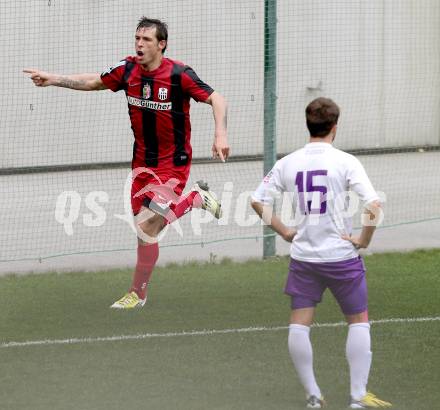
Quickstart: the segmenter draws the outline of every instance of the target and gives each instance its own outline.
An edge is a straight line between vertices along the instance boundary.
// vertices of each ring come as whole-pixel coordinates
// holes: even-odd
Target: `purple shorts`
[[[315,263],[300,261],[291,259],[289,267],[289,272],[285,289],[285,293],[292,296],[292,309],[297,309],[311,307],[315,307],[322,299],[322,295],[328,287],[336,299],[342,311],[346,315],[350,315],[360,313],[366,311],[368,307],[367,300],[367,287],[365,273],[365,268],[361,256],[351,259],[337,262]]]

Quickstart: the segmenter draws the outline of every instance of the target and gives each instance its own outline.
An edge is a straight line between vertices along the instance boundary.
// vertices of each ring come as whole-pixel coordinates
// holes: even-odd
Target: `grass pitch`
[[[129,287],[131,275],[130,271],[12,276],[0,278],[0,408],[19,410],[61,409],[108,410],[126,408],[167,409],[304,409],[304,394],[294,372],[287,350],[287,327],[290,311],[289,298],[283,295],[288,258],[237,263],[169,265],[154,272],[147,305],[144,309],[128,312],[111,310],[107,307]],[[440,401],[440,320],[440,249],[413,253],[373,255],[365,258],[368,275],[371,320],[398,318],[438,318],[430,321],[379,323],[372,326],[373,362],[369,387],[378,396],[393,403],[395,409],[438,409]],[[349,390],[347,365],[344,357],[346,326],[312,328],[317,378],[331,409],[346,409]],[[319,323],[339,323],[343,318],[330,294],[326,294],[315,319]],[[230,329],[230,333],[183,335],[183,331]],[[48,343],[11,346],[9,342],[44,341]],[[233,332],[248,327],[262,327],[261,331]],[[75,343],[57,344],[53,341],[74,339]],[[145,335],[139,339],[122,339],[134,335]]]

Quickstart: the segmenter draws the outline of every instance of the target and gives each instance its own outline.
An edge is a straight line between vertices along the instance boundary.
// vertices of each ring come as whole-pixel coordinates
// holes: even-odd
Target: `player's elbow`
[[[366,204],[362,217],[362,225],[367,226],[378,226],[382,222],[383,218],[383,212],[381,202],[376,200]]]
[[[378,212],[382,211],[382,205],[380,201],[376,200],[371,202],[370,202],[365,206],[366,212],[370,212],[374,214],[378,213]]]
[[[103,90],[107,88],[102,81],[101,78],[99,74],[95,74],[91,76],[91,77],[86,83],[86,90],[89,91],[96,91]]]
[[[253,199],[251,201],[251,206],[254,211],[259,215],[261,216],[263,208],[263,204],[262,203],[257,201]]]

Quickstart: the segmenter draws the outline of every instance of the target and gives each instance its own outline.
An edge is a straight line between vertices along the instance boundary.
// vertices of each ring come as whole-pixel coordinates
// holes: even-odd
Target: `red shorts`
[[[181,196],[189,177],[190,165],[183,167],[165,169],[137,168],[132,172],[131,202],[133,213],[136,216],[140,211],[142,206],[147,207],[160,214],[165,214],[170,204],[178,201],[179,197]]]

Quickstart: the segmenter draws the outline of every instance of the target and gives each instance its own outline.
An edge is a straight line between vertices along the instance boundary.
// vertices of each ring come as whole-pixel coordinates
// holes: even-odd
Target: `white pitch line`
[[[85,338],[57,339],[37,340],[33,341],[13,342],[15,341],[1,343],[0,348],[24,347],[35,346],[60,345],[80,344],[106,342],[133,340],[138,340],[154,338],[163,338],[189,336],[203,336],[223,334],[244,333],[272,331],[287,330],[289,326],[276,326],[274,327],[255,327],[228,329],[197,330],[191,331],[172,332],[162,333],[149,333],[133,335],[124,335],[103,337]],[[408,318],[394,318],[369,321],[372,324],[406,323],[425,322],[440,321],[440,316],[436,317]],[[339,327],[347,325],[345,322],[336,322],[334,323],[315,323],[311,327],[324,328]]]

